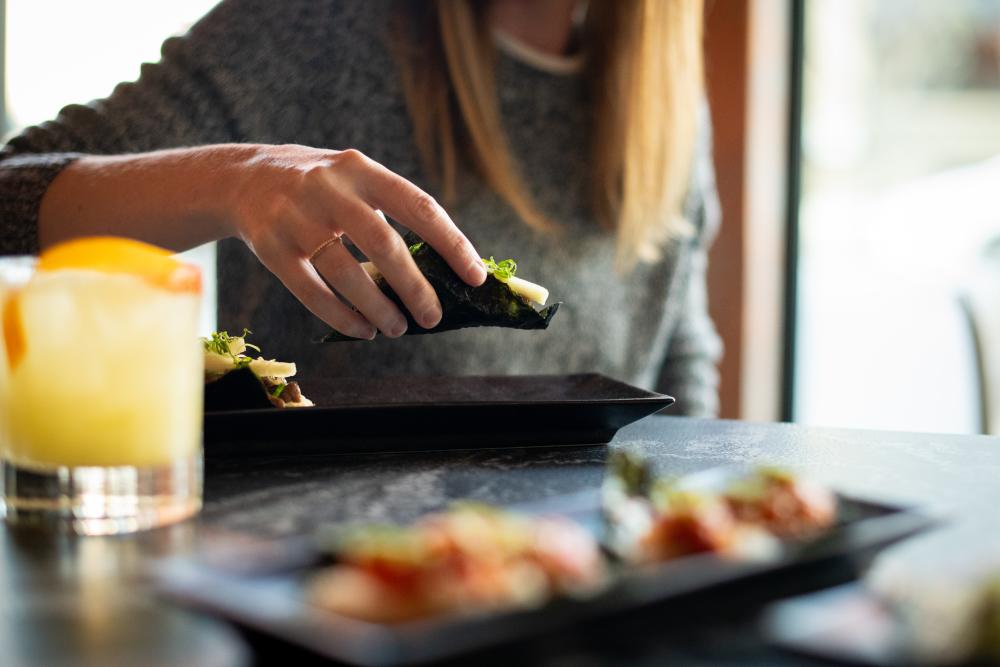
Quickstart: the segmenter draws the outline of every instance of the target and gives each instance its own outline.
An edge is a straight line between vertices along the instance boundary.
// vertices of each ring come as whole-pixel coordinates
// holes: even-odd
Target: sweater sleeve
[[[0,150],[0,254],[36,253],[38,249],[37,221],[40,202],[48,187],[64,167],[84,155],[137,153],[156,149],[238,141],[241,134],[234,116],[233,90],[226,83],[226,64],[222,40],[233,13],[230,3],[223,3],[183,36],[169,39],[163,44],[160,62],[142,65],[140,77],[136,81],[118,85],[110,96],[85,105],[75,104],[65,107],[54,120],[24,130]]]
[[[717,365],[722,353],[722,344],[708,312],[706,276],[709,247],[720,224],[720,207],[716,190],[711,141],[710,119],[706,105],[701,114],[700,133],[686,206],[688,219],[696,228],[696,236],[690,240],[687,253],[682,254],[683,267],[677,294],[679,299],[678,315],[659,374],[657,388],[676,397],[678,402],[669,413],[707,417],[716,416],[719,410],[718,391],[719,377]]]

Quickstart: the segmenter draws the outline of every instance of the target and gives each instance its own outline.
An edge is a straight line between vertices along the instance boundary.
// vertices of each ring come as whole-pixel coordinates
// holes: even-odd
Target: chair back
[[[980,429],[982,433],[1000,435],[1000,236],[985,245],[975,268],[958,299],[967,320],[975,356],[980,408]]]

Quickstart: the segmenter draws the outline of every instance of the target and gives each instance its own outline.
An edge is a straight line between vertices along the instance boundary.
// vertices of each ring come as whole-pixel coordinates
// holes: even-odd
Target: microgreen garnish
[[[424,244],[425,243],[421,241],[413,244],[409,246],[408,250],[412,254],[416,253]]]
[[[517,265],[514,259],[508,259],[498,262],[492,256],[488,259],[482,258],[484,265],[489,273],[502,282],[507,282],[510,278],[514,277],[517,269]]]
[[[249,329],[245,328],[239,336],[230,336],[227,331],[213,332],[210,337],[201,339],[203,343],[205,350],[223,356],[227,356],[231,358],[236,368],[242,368],[249,365],[253,359],[241,354],[233,353],[232,348],[233,342],[238,339],[243,339],[244,347],[255,350],[259,353],[260,348],[252,344],[246,343],[245,337],[252,333]]]
[[[223,355],[232,355],[231,345],[235,338],[244,338],[252,332],[245,328],[240,336],[230,336],[227,331],[214,332],[207,338],[202,339],[206,351],[212,352]],[[254,346],[247,345],[247,347],[253,347],[260,350]]]
[[[654,483],[655,475],[650,464],[640,456],[619,450],[609,457],[608,463],[609,473],[620,485],[625,494],[631,496],[644,496],[649,493]]]
[[[280,396],[287,386],[287,384],[281,384],[276,386],[270,395],[275,398],[279,398]]]

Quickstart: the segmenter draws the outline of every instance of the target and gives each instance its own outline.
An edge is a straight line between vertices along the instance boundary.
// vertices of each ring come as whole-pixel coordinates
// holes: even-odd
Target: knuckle
[[[329,170],[331,166],[331,162],[327,160],[320,160],[310,164],[303,169],[302,180],[306,185],[317,185],[324,184],[327,179]]]
[[[431,196],[422,192],[413,197],[411,204],[411,211],[414,216],[423,220],[429,220],[436,217],[438,208],[437,203]]]
[[[367,163],[368,159],[362,152],[356,149],[350,148],[338,153],[337,158],[338,161],[349,167],[359,167]]]
[[[469,244],[465,237],[460,233],[456,231],[452,231],[446,241],[446,246],[458,256],[464,255],[470,252]]]
[[[370,232],[368,249],[371,254],[377,257],[387,257],[397,253],[401,248],[403,244],[402,238],[392,228],[387,225],[378,225]]]

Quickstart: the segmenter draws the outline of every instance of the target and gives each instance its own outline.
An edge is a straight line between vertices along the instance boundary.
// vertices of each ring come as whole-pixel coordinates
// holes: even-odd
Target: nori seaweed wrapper
[[[219,378],[205,384],[204,395],[204,410],[209,411],[273,408],[266,389],[261,380],[246,366],[229,371]]]
[[[526,330],[545,330],[561,304],[557,302],[539,311],[535,309],[512,291],[507,284],[489,274],[482,286],[472,287],[465,283],[436,251],[427,244],[419,241],[410,247],[411,254],[418,267],[436,292],[442,307],[442,318],[438,325],[426,330],[417,323],[402,302],[382,276],[377,276],[375,282],[382,292],[397,306],[407,319],[408,327],[405,335],[421,335],[472,327],[501,327]],[[334,331],[323,338],[320,342],[352,341],[356,339]]]

